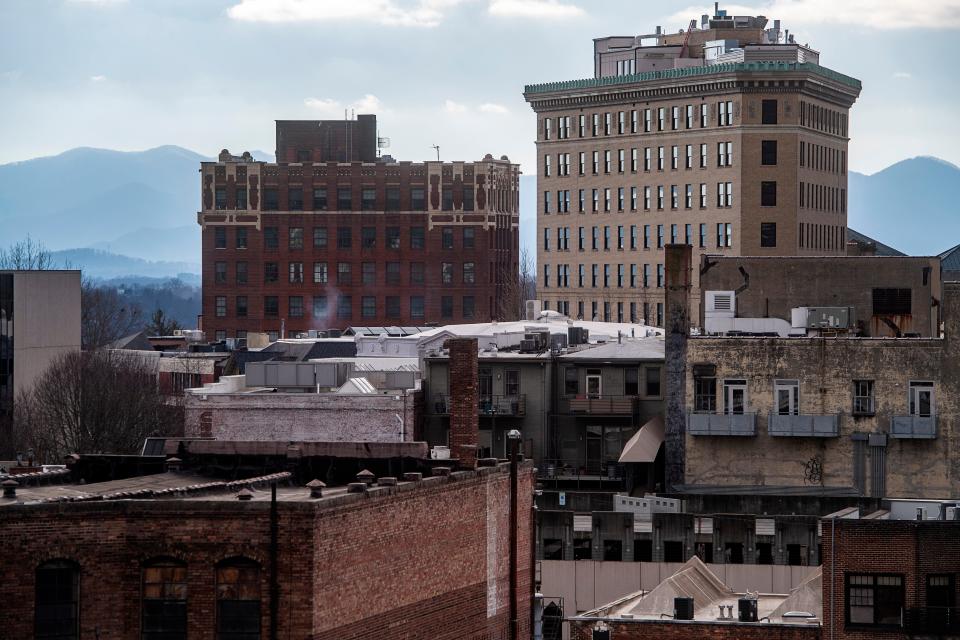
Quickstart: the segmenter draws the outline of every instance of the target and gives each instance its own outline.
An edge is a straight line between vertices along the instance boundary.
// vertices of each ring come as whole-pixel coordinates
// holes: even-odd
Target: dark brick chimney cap
[[[0,483],[0,486],[7,487],[18,487],[19,483],[12,479],[8,479]]]
[[[237,493],[237,500],[251,500],[254,494],[249,488],[244,488]]]
[[[305,484],[309,488],[325,488],[327,485],[319,479],[315,479]]]
[[[359,478],[375,478],[375,475],[370,471],[366,469],[365,469],[357,473],[356,477]]]

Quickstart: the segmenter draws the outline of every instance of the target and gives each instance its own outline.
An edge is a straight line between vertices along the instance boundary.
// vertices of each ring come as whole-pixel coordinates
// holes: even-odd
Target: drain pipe
[[[278,558],[278,522],[277,499],[277,485],[274,481],[271,485],[270,530],[270,544],[269,548],[270,562],[270,624],[269,628],[270,640],[278,640],[279,591],[277,562]]]
[[[830,640],[834,640],[835,614],[835,606],[836,596],[835,592],[836,586],[835,575],[836,571],[835,560],[836,556],[835,551],[835,530],[836,516],[831,518],[831,574],[830,578],[831,582],[830,614],[831,618],[830,631]]]

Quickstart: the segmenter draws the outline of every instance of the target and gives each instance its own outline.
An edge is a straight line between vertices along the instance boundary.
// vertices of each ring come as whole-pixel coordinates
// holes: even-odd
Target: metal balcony
[[[566,397],[560,399],[560,412],[566,414],[601,415],[631,415],[636,409],[636,396],[609,396],[605,395],[598,397]]]
[[[820,437],[824,438],[835,437],[839,435],[839,414],[825,415],[813,415],[809,414],[789,415],[770,414],[768,421],[768,432],[769,436],[788,437]]]
[[[932,439],[936,438],[936,416],[921,416],[911,415],[909,416],[894,416],[891,421],[891,429],[890,436],[894,438],[915,439]]]
[[[696,413],[688,410],[687,419],[687,431],[690,435],[699,436],[756,436],[756,413],[732,414]]]
[[[525,393],[511,396],[480,396],[478,400],[478,416],[483,417],[525,417]],[[433,396],[427,408],[428,412],[434,415],[450,415],[450,396],[438,394]]]

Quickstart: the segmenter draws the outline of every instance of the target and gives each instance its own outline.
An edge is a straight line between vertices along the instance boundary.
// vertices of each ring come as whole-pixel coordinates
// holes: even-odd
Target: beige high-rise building
[[[698,253],[762,256],[805,255],[845,255],[847,220],[847,161],[849,110],[861,91],[860,81],[819,65],[819,54],[762,16],[729,16],[718,8],[713,18],[705,15],[681,33],[667,34],[658,26],[654,34],[594,40],[594,78],[526,86],[525,97],[537,115],[538,187],[538,297],[545,307],[586,319],[663,324],[664,245],[688,242]],[[699,275],[694,272],[691,299],[697,317]]]

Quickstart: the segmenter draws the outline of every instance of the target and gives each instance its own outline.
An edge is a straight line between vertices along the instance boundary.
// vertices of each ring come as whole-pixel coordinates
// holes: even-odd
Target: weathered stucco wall
[[[960,430],[956,416],[960,410],[960,356],[956,336],[960,327],[960,284],[947,284],[944,297],[945,339],[873,339],[839,338],[794,339],[766,338],[691,338],[688,344],[686,412],[694,407],[694,367],[699,364],[716,365],[718,412],[723,412],[723,379],[746,379],[748,389],[747,412],[757,412],[756,436],[686,436],[686,481],[688,485],[817,487],[854,488],[854,434],[888,434],[885,455],[885,495],[893,497],[943,497],[960,494],[960,470],[952,462],[960,457]],[[799,379],[799,414],[840,414],[839,436],[826,438],[769,436],[766,419],[774,407],[774,379]],[[933,381],[938,431],[933,439],[902,439],[890,437],[892,416],[909,414],[908,391],[910,381]],[[852,417],[853,380],[874,380],[875,416]],[[873,480],[874,448],[865,446],[865,486],[860,488],[861,495],[874,493]]]
[[[396,416],[404,416],[404,441],[413,441],[415,397],[399,393],[386,395],[284,394],[186,394],[185,399],[185,436],[223,440],[272,441],[276,440],[346,442],[396,442],[400,440],[401,426]]]

